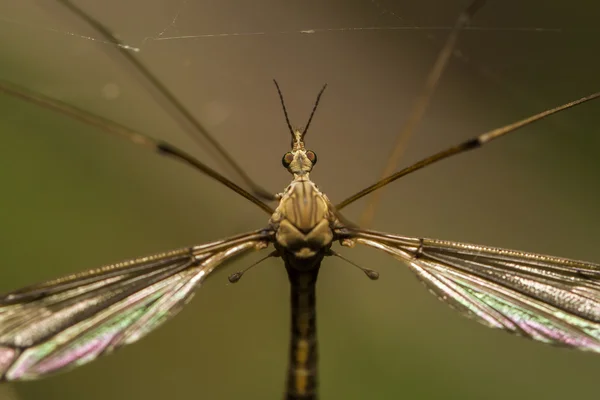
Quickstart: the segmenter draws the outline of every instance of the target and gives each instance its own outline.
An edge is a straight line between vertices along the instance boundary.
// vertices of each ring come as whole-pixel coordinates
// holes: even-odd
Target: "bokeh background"
[[[141,0],[76,2],[113,29],[195,114],[251,175],[271,191],[282,191],[290,178],[279,162],[290,142],[272,78],[280,80],[293,124],[303,126],[322,83],[329,84],[307,138],[307,146],[318,153],[319,163],[311,176],[336,203],[377,179],[395,139],[444,40],[467,0],[243,1]],[[267,214],[192,169],[62,116],[2,95],[0,99],[0,291],[5,292],[38,281],[124,259],[212,240],[265,226]],[[325,260],[318,285],[321,395],[323,399],[531,399],[596,398],[600,356],[545,346],[483,327],[460,316],[430,295],[401,263],[369,249],[342,250],[345,257],[381,273],[376,283],[340,260]],[[372,228],[404,235],[435,237],[532,251],[599,262],[600,102],[594,102],[550,118],[474,152],[451,159],[398,181],[386,191]],[[288,332],[288,285],[281,260],[270,260],[249,272],[238,285],[228,284],[227,275],[252,263],[258,253],[215,272],[179,316],[140,342],[79,369],[40,381],[0,385],[0,399],[275,399],[281,397],[287,360]],[[586,0],[489,1],[463,35],[422,125],[410,141],[403,165],[474,135],[600,89],[599,2]],[[115,50],[50,1],[0,0],[0,78],[69,102],[175,144],[216,166],[107,53]],[[365,203],[360,201],[346,210],[347,217],[357,220]]]

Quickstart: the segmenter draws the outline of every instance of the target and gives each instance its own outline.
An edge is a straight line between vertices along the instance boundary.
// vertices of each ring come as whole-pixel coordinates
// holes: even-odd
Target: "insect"
[[[102,354],[139,339],[176,313],[202,281],[217,267],[238,255],[273,245],[275,249],[271,256],[283,258],[292,288],[292,327],[287,398],[316,398],[317,355],[314,319],[315,283],[320,264],[324,257],[335,255],[331,247],[336,242],[348,246],[362,244],[382,250],[403,261],[444,301],[489,326],[501,328],[542,341],[597,351],[597,329],[598,265],[552,257],[444,241],[396,236],[361,229],[345,219],[339,211],[356,199],[408,173],[441,159],[485,144],[523,125],[526,121],[481,135],[413,166],[334,206],[308,177],[317,160],[316,155],[304,145],[312,114],[304,131],[293,130],[289,122],[291,149],[283,155],[282,164],[294,177],[289,187],[278,196],[279,204],[274,210],[258,196],[239,187],[180,150],[165,143],[155,141],[56,101],[17,90],[12,94],[26,96],[27,100],[53,107],[98,125],[192,165],[252,201],[271,215],[266,228],[228,239],[124,262],[96,270],[37,285],[7,294],[0,299],[0,343],[1,375],[4,380],[32,379],[91,360]],[[549,114],[598,97],[594,94],[545,113]],[[269,197],[256,187],[254,192]]]

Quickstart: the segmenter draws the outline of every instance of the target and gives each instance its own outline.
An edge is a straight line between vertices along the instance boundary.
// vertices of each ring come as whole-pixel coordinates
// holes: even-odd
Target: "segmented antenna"
[[[309,118],[307,123],[302,133],[302,138],[303,140],[307,132],[313,117],[320,101],[322,95],[328,84],[324,84],[318,95],[316,100]]]
[[[294,132],[292,127],[290,123],[288,115],[283,96],[277,81],[274,78],[273,81],[277,89],[280,99],[283,110],[288,127],[292,137],[292,142],[293,144],[294,136]]]

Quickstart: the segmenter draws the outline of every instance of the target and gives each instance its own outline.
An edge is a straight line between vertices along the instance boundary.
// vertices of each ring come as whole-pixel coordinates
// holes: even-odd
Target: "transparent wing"
[[[356,231],[349,234],[356,242],[382,250],[407,263],[425,285],[442,301],[464,314],[490,327],[504,329],[513,333],[543,342],[591,351],[600,352],[600,265],[586,262],[498,248],[430,239],[409,238],[368,231]]]
[[[24,288],[0,297],[0,380],[13,380],[36,379],[56,371],[84,364],[121,346],[135,342],[175,314],[190,300],[195,290],[213,269],[233,257],[254,249],[263,248],[271,239],[270,231],[257,231],[216,242],[172,251],[127,261]]]

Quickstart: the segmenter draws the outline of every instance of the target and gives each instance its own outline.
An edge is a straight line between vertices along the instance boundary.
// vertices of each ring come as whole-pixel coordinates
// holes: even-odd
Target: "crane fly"
[[[292,176],[291,182],[280,194],[274,195],[256,185],[165,87],[101,24],[66,0],[59,0],[61,4],[83,20],[107,40],[115,44],[119,54],[158,98],[166,101],[167,109],[182,126],[207,140],[217,155],[226,160],[251,190],[248,191],[180,149],[73,106],[6,82],[0,82],[0,91],[76,119],[188,164],[241,195],[270,215],[264,228],[217,241],[125,261],[34,285],[0,296],[0,381],[31,380],[87,363],[124,345],[135,342],[175,315],[191,298],[200,285],[214,270],[247,253],[273,247],[266,257],[278,257],[283,260],[291,288],[291,334],[285,399],[317,399],[318,356],[316,326],[316,284],[319,270],[324,257],[339,256],[333,244],[349,247],[359,244],[381,250],[402,262],[442,301],[482,324],[542,342],[600,353],[600,265],[592,263],[513,250],[434,239],[401,236],[364,229],[347,220],[340,212],[344,207],[401,177],[444,159],[477,148],[533,122],[600,97],[600,91],[485,133],[428,157],[377,182],[336,205],[310,180],[310,173],[317,163],[317,154],[306,146],[306,134],[326,86],[319,93],[304,130],[292,129],[279,85],[275,82],[290,135],[291,148],[282,157],[282,165]],[[483,2],[477,0],[464,12],[451,35],[455,35]],[[377,279],[377,272],[361,268],[372,279]],[[242,272],[229,276],[232,282],[240,279]],[[455,37],[443,50],[450,54]],[[273,209],[264,201],[278,201]]]

